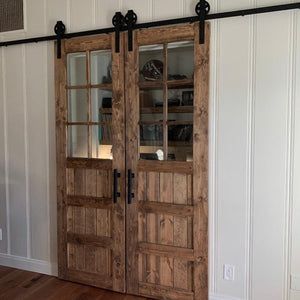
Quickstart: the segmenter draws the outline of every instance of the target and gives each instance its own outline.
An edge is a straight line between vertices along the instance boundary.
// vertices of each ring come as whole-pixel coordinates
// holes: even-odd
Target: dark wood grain
[[[64,278],[67,268],[67,255],[66,257],[67,249],[66,237],[67,225],[67,211],[65,203],[66,189],[67,191],[66,182],[66,157],[65,153],[66,149],[66,130],[65,123],[67,119],[67,114],[66,107],[67,97],[65,88],[65,84],[67,79],[65,44],[64,40],[61,47],[62,51],[61,59],[55,59],[55,93],[56,115],[56,152],[57,174],[57,217],[58,243],[58,274],[60,278]]]
[[[199,27],[196,22],[194,25],[195,31],[195,46],[194,50],[195,62],[194,81],[195,79],[194,100],[194,138],[193,151],[194,155],[193,166],[194,172],[193,176],[194,216],[194,222],[193,226],[195,262],[194,267],[194,287],[195,299],[204,300],[208,299],[208,141],[209,111],[209,66],[210,32],[210,24],[206,23],[205,34],[205,45],[199,45]]]

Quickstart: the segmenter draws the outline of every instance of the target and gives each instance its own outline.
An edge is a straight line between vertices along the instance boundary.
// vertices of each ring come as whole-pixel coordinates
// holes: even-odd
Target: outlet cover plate
[[[291,289],[295,291],[300,291],[300,276],[296,276],[292,275],[291,278]]]
[[[235,267],[231,265],[225,264],[223,268],[223,279],[229,281],[234,281],[235,279]]]

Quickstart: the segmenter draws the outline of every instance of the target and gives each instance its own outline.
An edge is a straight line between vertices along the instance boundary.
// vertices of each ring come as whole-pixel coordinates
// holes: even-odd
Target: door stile
[[[113,120],[112,124],[113,138],[113,170],[116,169],[120,174],[118,189],[120,193],[120,197],[113,207],[113,269],[113,290],[121,292],[126,292],[125,273],[125,213],[126,193],[125,184],[126,180],[125,157],[125,106],[124,83],[124,34],[120,34],[120,52],[116,54],[115,47],[115,38],[113,33],[112,38],[112,68],[113,88],[112,111]]]
[[[66,126],[65,126],[67,119],[66,115],[67,107],[67,98],[65,86],[67,76],[66,63],[65,42],[61,41],[61,59],[58,59],[56,53],[57,49],[56,44],[54,45],[55,53],[55,94],[56,116],[56,138],[57,144],[56,149],[57,171],[57,207],[58,215],[57,213],[58,223],[57,227],[58,243],[58,277],[63,279],[66,275],[67,265],[67,237],[66,233],[67,233],[66,205],[65,201],[66,197]]]
[[[139,117],[138,86],[139,66],[137,36],[137,32],[133,31],[133,50],[130,52],[126,50],[125,75],[126,80],[125,84],[126,102],[126,169],[131,170],[137,177],[138,147],[138,135],[139,131],[138,124]],[[136,270],[138,269],[138,254],[137,250],[138,238],[138,217],[137,213],[138,209],[136,196],[131,204],[126,203],[126,239],[127,261],[126,270],[127,292],[133,294],[139,294],[138,281],[138,274]],[[137,186],[138,182],[137,178],[133,178],[134,182],[133,191],[137,192]],[[126,185],[126,193],[127,199],[129,191],[127,183]],[[128,41],[126,38],[125,48],[128,49]],[[128,172],[127,175],[126,182],[128,183]]]
[[[194,138],[193,151],[194,155],[193,164],[193,188],[194,210],[193,238],[194,242],[194,254],[195,258],[194,269],[194,295],[195,299],[204,300],[208,299],[208,146],[209,106],[209,67],[210,33],[209,24],[206,24],[205,42],[204,46],[199,44],[199,24],[195,23],[194,55],[195,59],[194,86],[195,100],[194,109]]]

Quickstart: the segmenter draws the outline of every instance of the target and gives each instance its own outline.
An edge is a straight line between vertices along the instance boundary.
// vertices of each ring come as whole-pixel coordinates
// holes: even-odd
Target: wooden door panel
[[[139,278],[140,284],[154,284],[174,289],[179,289],[192,292],[192,271],[193,263],[187,260],[175,258],[167,253],[161,256],[155,254],[164,251],[163,245],[174,247],[174,252],[178,246],[180,250],[187,249],[192,249],[193,229],[192,183],[191,174],[163,172],[148,172],[142,171],[138,173],[138,190],[137,197],[139,213],[138,214],[138,241],[140,249],[139,258]],[[153,254],[144,253],[142,252],[153,252]]]
[[[208,300],[208,275],[207,204],[208,181],[207,177],[208,137],[208,86],[209,46],[209,25],[206,34],[206,45],[199,45],[199,24],[193,24],[166,28],[138,30],[134,32],[134,50],[127,53],[126,70],[126,103],[129,114],[126,120],[127,126],[127,166],[134,174],[134,202],[127,205],[127,286],[130,293],[161,299]],[[169,106],[168,92],[178,84],[178,89],[182,89],[182,82],[173,80],[171,86],[167,67],[169,42],[185,41],[185,45],[193,44],[194,52],[194,79],[186,80],[185,87],[193,88],[194,95],[193,106],[187,107],[182,106],[174,107]],[[186,124],[193,126],[192,141],[192,160],[187,153],[185,161],[180,161],[184,156],[178,155],[178,161],[171,161],[167,150],[174,151],[175,142],[167,136],[170,134],[168,130],[172,123],[179,126],[184,120],[184,116],[187,112],[193,114]],[[143,51],[149,51],[149,44],[155,52],[154,57],[146,59],[163,59],[163,73],[160,79],[148,81],[141,79],[139,60]],[[163,129],[163,139],[157,132],[154,139],[143,133],[143,124],[159,124]],[[156,93],[154,97],[163,97],[163,106],[156,107],[156,102],[147,101],[145,90],[160,89],[161,94]],[[162,160],[153,160],[153,150],[163,152]],[[183,118],[174,119],[169,113],[182,113]],[[145,155],[148,141],[149,156]],[[187,146],[182,143],[177,143],[183,147]]]
[[[59,277],[65,279],[121,292],[125,291],[125,168],[124,94],[123,90],[124,78],[124,52],[114,53],[114,34],[92,37],[66,40],[62,44],[62,58],[56,60],[56,84],[57,140],[58,200],[58,223],[59,249],[58,253],[59,267]],[[67,81],[67,74],[74,74],[67,67],[67,55],[75,53],[80,60],[81,66],[85,66],[86,72],[80,72],[80,81],[87,84],[77,86]],[[109,49],[111,49],[111,83],[101,83],[104,76],[92,75],[98,72],[92,69],[92,55],[98,55],[100,49],[107,56],[97,56],[97,67],[110,55]],[[81,109],[88,114],[79,125],[76,118],[70,117],[70,110],[77,116],[81,113],[76,98],[72,99],[69,93],[74,90],[86,91],[79,100],[88,103]],[[83,138],[78,134],[73,142],[67,129],[76,126],[85,126],[87,135]],[[113,197],[113,172],[115,168],[120,174],[117,188],[119,196],[115,204]],[[111,147],[109,155],[105,154],[109,159],[104,159],[97,145]],[[111,108],[104,107],[103,98],[108,95],[112,95],[111,102]],[[95,89],[107,92],[106,96],[100,93],[92,96]],[[73,152],[72,147],[76,148],[78,144],[87,151],[77,150]],[[103,123],[110,126],[109,130],[104,128]],[[75,110],[71,108],[70,100],[74,104]],[[92,80],[92,76],[98,80],[95,84]],[[84,139],[88,145],[80,145]],[[121,45],[124,38],[122,34]],[[84,58],[85,64],[81,63]]]
[[[73,272],[84,272],[97,275],[105,276],[107,282],[112,282],[112,269],[113,259],[111,251],[112,243],[112,235],[111,230],[112,218],[111,179],[112,175],[111,168],[105,170],[78,168],[67,168],[67,199],[77,200],[77,202],[71,200],[67,208],[67,242],[68,252],[67,256],[68,264],[68,269]]]

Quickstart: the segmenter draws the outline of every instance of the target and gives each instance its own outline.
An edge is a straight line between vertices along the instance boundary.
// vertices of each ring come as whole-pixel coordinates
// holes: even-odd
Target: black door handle
[[[129,169],[128,172],[128,204],[131,204],[132,202],[133,197],[134,199],[134,193],[132,191],[132,186],[133,188],[132,181],[132,180],[135,176],[131,169]]]
[[[120,178],[121,174],[116,170],[118,169],[114,169],[113,172],[113,202],[116,203],[117,203],[117,198],[120,197],[120,192],[118,192],[118,178]]]

